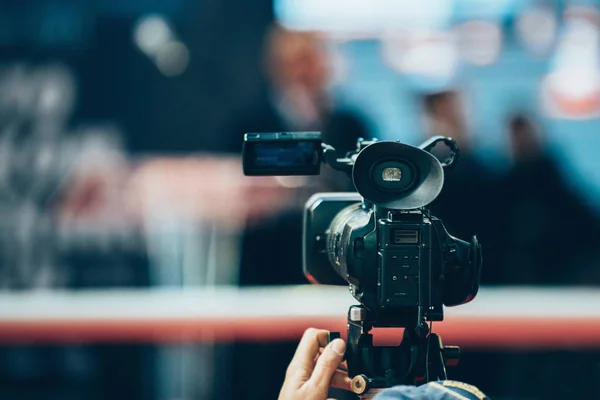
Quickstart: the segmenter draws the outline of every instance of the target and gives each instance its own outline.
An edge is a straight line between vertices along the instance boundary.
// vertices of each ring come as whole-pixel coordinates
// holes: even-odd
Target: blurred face
[[[514,127],[510,133],[511,145],[511,151],[515,160],[526,160],[536,156],[541,150],[541,141],[533,125],[527,124],[522,126]]]
[[[446,95],[438,99],[437,103],[434,106],[434,112],[438,118],[453,122],[457,122],[462,120],[462,107],[458,95],[454,94],[446,94]]]
[[[312,92],[321,91],[327,83],[329,76],[329,66],[325,51],[314,35],[284,31],[277,31],[272,39],[269,51],[269,72],[276,85],[283,87],[300,87]]]
[[[454,92],[449,92],[442,95],[435,99],[431,105],[430,116],[433,120],[434,128],[433,134],[441,134],[449,136],[456,140],[461,147],[468,147],[470,143],[466,126],[465,116],[460,96]]]

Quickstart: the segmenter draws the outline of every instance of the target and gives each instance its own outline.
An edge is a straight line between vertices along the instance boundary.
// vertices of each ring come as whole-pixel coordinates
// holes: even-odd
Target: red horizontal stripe
[[[345,333],[346,325],[345,317],[334,319],[325,316],[305,318],[248,318],[240,317],[232,319],[206,318],[198,319],[98,320],[92,320],[0,321],[0,343],[78,343],[101,342],[134,342],[157,343],[192,342],[269,341],[298,340],[307,327],[315,327]],[[600,348],[600,321],[581,318],[521,318],[513,317],[491,318],[475,318],[454,316],[443,322],[434,323],[434,331],[441,335],[444,343],[458,345],[468,348],[538,349],[555,348],[579,349],[584,348]],[[401,331],[396,329],[377,329],[375,339],[377,344],[397,344],[401,338]]]

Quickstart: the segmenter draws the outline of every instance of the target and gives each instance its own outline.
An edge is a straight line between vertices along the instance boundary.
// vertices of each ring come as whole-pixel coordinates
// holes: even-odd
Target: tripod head
[[[374,325],[374,317],[364,306],[351,306],[348,313],[348,332],[346,356],[348,367],[348,373],[352,380],[352,391],[365,399],[382,389],[398,385],[413,385],[418,386],[433,381],[446,380],[446,366],[456,366],[460,356],[460,348],[453,346],[443,346],[441,339],[437,334],[431,333],[425,319],[421,318],[415,326],[406,326],[401,343],[397,346],[373,346],[373,335],[369,333]],[[331,333],[330,340],[339,337],[339,333]]]

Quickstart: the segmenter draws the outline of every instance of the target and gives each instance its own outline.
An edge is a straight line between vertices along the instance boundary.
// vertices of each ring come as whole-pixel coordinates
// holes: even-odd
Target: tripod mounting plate
[[[440,338],[436,333],[431,333],[424,320],[412,327],[405,327],[402,342],[397,346],[373,346],[373,336],[368,332],[372,329],[373,323],[369,318],[370,312],[362,306],[352,306],[348,313],[348,335],[346,355],[349,375],[352,379],[352,388],[354,393],[362,396],[376,389],[382,389],[398,385],[421,385],[431,381],[446,380],[446,366],[455,366],[458,362],[460,355],[460,349],[455,346],[444,347]],[[330,336],[330,340],[339,337],[339,333],[333,332]]]

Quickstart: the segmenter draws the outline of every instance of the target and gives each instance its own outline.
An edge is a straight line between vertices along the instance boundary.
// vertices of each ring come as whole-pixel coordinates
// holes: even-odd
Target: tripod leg
[[[446,380],[447,376],[443,351],[443,347],[441,339],[437,334],[431,333],[427,339],[428,343],[426,353],[426,364],[427,368],[426,377],[427,382],[442,380]]]

